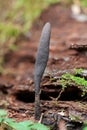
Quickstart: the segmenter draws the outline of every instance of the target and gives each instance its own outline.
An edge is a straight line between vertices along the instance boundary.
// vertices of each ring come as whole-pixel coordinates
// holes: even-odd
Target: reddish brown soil
[[[74,45],[83,45],[84,39],[87,46],[87,23],[82,23],[78,22],[71,18],[71,12],[69,8],[63,7],[60,5],[53,5],[55,6],[50,6],[47,10],[43,11],[40,17],[34,22],[30,31],[30,35],[29,39],[20,40],[15,44],[17,44],[19,48],[14,52],[10,52],[5,56],[4,73],[1,77],[0,86],[3,86],[4,86],[4,89],[1,87],[1,89],[5,95],[1,97],[3,100],[1,104],[2,107],[5,107],[4,102],[4,97],[9,105],[7,107],[9,111],[9,117],[13,117],[17,119],[18,121],[28,119],[33,119],[34,111],[34,92],[33,75],[34,69],[35,57],[38,46],[40,36],[42,28],[45,23],[49,21],[51,23],[52,29],[50,45],[50,54],[48,63],[46,71],[51,73],[56,70],[57,71],[70,70],[76,68],[83,68],[87,69],[87,52],[81,50],[75,49],[77,48],[71,49],[73,44]],[[52,108],[51,104],[44,99],[42,102],[43,109],[42,110],[44,111],[49,111],[49,107],[50,109]],[[76,108],[76,106],[73,106],[74,103],[71,102],[70,104],[63,106],[62,106],[60,101],[60,106],[56,109],[60,110],[60,108],[69,108],[69,112],[73,107]],[[30,96],[25,96],[30,94],[29,90],[33,90],[33,92],[31,92],[31,97],[33,97],[33,99],[30,98]],[[46,110],[44,109],[45,105],[46,106]],[[47,105],[49,106],[47,110]]]

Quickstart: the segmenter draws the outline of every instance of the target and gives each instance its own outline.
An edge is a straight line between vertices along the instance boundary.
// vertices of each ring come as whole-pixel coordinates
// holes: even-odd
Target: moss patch
[[[66,74],[63,74],[60,80],[61,86],[62,84],[63,89],[70,85],[74,84],[75,85],[79,87],[82,91],[82,96],[84,96],[87,92],[87,80],[83,77],[79,77],[75,75],[68,73],[64,73]],[[82,69],[76,69],[76,74],[78,74],[82,72]]]

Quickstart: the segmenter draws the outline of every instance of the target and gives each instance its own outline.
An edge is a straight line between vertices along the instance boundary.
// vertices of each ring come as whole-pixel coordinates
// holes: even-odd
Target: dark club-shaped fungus
[[[35,65],[34,79],[35,87],[35,119],[39,120],[40,118],[41,113],[40,108],[40,85],[41,79],[43,75],[44,71],[46,67],[49,55],[49,47],[50,41],[51,27],[50,23],[46,23],[43,28],[42,33],[40,38],[40,42],[37,53]]]

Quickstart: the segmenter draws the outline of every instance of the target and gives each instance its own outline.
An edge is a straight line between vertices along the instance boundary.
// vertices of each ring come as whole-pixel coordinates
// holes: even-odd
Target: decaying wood
[[[70,47],[70,49],[82,50],[86,50],[87,48],[87,44],[82,45],[76,44],[72,44]]]

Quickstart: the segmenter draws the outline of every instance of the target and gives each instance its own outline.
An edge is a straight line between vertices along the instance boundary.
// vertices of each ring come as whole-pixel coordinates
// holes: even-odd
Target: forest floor
[[[5,56],[4,71],[3,75],[0,75],[0,107],[5,109],[8,110],[8,117],[14,118],[18,121],[30,120],[34,120],[34,83],[33,79],[34,71],[35,58],[42,29],[43,25],[47,22],[51,23],[52,30],[51,28],[50,50],[49,59],[46,70],[43,77],[41,84],[41,108],[42,114],[43,112],[46,117],[50,117],[51,118],[45,120],[51,120],[49,121],[42,121],[45,122],[44,124],[51,122],[51,123],[56,121],[55,120],[51,115],[55,115],[59,117],[60,114],[61,121],[59,121],[59,127],[63,126],[66,122],[70,124],[71,122],[71,118],[78,117],[78,121],[74,120],[73,123],[74,123],[73,127],[71,124],[72,130],[76,130],[81,128],[83,122],[86,121],[87,123],[87,93],[82,98],[81,94],[81,90],[79,86],[71,85],[67,88],[61,93],[62,87],[60,83],[58,82],[62,74],[66,73],[67,72],[72,73],[75,68],[83,68],[86,72],[87,66],[87,50],[86,52],[87,46],[87,23],[77,21],[71,17],[71,13],[70,9],[60,5],[53,5],[48,8],[49,9],[44,10],[39,18],[35,20],[29,33],[29,37],[27,39],[21,38],[15,44],[19,47],[18,48],[15,52],[9,51]],[[59,94],[60,94],[58,101],[55,101]],[[87,79],[87,75],[86,74],[85,79]]]

